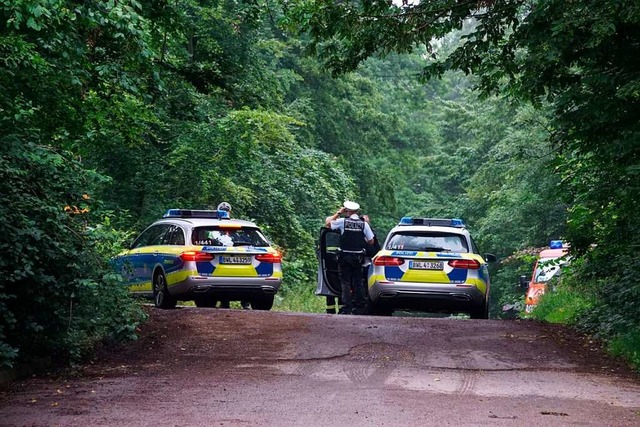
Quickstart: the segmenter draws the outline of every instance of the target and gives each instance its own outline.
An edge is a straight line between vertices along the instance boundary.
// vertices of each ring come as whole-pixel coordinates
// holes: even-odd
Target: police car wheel
[[[272,295],[266,295],[259,298],[254,299],[251,301],[251,305],[252,309],[257,310],[269,310],[272,308],[274,300],[274,296]]]
[[[469,313],[471,319],[488,319],[488,304],[485,303],[480,307],[474,310]]]
[[[207,296],[201,296],[203,297],[198,297],[194,299],[196,307],[207,308],[215,308],[217,303],[217,300],[211,297]]]
[[[153,287],[154,303],[157,308],[167,309],[171,309],[176,307],[177,302],[176,298],[169,294],[167,289],[166,278],[162,271],[158,271],[154,276],[153,281]]]
[[[394,311],[392,307],[385,306],[373,303],[374,302],[369,301],[368,304],[368,312],[370,315],[381,316],[392,316],[393,312]]]

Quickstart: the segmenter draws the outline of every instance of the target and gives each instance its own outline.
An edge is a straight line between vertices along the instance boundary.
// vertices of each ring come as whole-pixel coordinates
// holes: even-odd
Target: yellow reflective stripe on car
[[[128,286],[128,290],[131,292],[151,292],[152,290],[152,285],[150,281],[146,282],[143,282]]]
[[[483,293],[486,293],[487,287],[487,283],[482,280],[478,278],[469,278],[465,283],[465,284],[474,285],[479,290]]]
[[[449,276],[442,270],[418,270],[408,269],[402,277],[400,281],[419,282],[444,283],[449,283],[450,281]]]
[[[154,246],[149,246],[133,249],[128,254],[152,254],[156,253],[160,255],[162,254],[167,255],[180,255],[182,252],[192,250],[198,250],[203,246],[195,246],[187,247],[179,245],[158,245]]]
[[[370,287],[376,282],[382,282],[387,280],[384,274],[371,274],[368,279],[368,286]]]
[[[177,283],[185,280],[191,276],[197,276],[198,272],[194,270],[182,270],[166,274],[167,286],[171,286]],[[152,282],[148,281],[129,285],[128,286],[128,290],[131,292],[148,292],[152,291]]]
[[[251,265],[240,265],[218,264],[211,276],[215,277],[219,276],[232,277],[258,277],[256,269]]]
[[[177,283],[185,280],[191,276],[197,276],[198,272],[195,270],[180,270],[166,275],[167,286],[169,287]]]

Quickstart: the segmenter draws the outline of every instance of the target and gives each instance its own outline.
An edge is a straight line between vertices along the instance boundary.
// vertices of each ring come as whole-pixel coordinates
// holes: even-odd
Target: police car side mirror
[[[488,253],[487,252],[484,256],[485,262],[486,260],[489,264],[490,263],[496,262],[497,258],[495,255]]]
[[[520,287],[525,288],[527,288],[529,283],[528,277],[525,275],[521,275],[519,278],[519,283]]]

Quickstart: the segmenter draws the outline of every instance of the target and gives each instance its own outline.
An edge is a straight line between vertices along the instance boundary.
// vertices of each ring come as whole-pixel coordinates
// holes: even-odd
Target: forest
[[[491,317],[501,318],[503,305],[522,306],[523,294],[517,277],[530,273],[536,251],[558,238],[570,243],[572,261],[555,292],[546,295],[533,317],[567,324],[606,342],[610,350],[640,367],[640,209],[640,61],[640,3],[630,0],[379,1],[269,0],[0,0],[0,248],[0,366],[9,367],[46,357],[65,363],[79,363],[99,343],[136,338],[136,329],[146,318],[139,301],[131,299],[109,262],[132,238],[169,208],[207,209],[228,200],[236,217],[254,220],[283,252],[284,283],[274,310],[322,312],[324,301],[315,296],[317,234],[325,219],[346,199],[357,200],[381,237],[404,215],[463,218],[483,251],[496,254],[499,261],[492,266]]]

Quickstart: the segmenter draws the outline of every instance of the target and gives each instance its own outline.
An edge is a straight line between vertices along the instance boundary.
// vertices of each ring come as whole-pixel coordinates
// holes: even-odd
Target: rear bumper
[[[468,311],[482,307],[485,303],[486,298],[485,294],[473,285],[461,284],[450,284],[403,282],[395,282],[387,281],[380,283],[376,281],[369,288],[369,296],[373,303],[397,309],[412,309],[430,311]]]
[[[186,280],[176,283],[168,288],[169,292],[174,296],[178,298],[192,299],[204,295],[222,299],[247,299],[262,295],[271,295],[275,294],[279,291],[282,279],[278,277],[220,277],[190,276]]]

